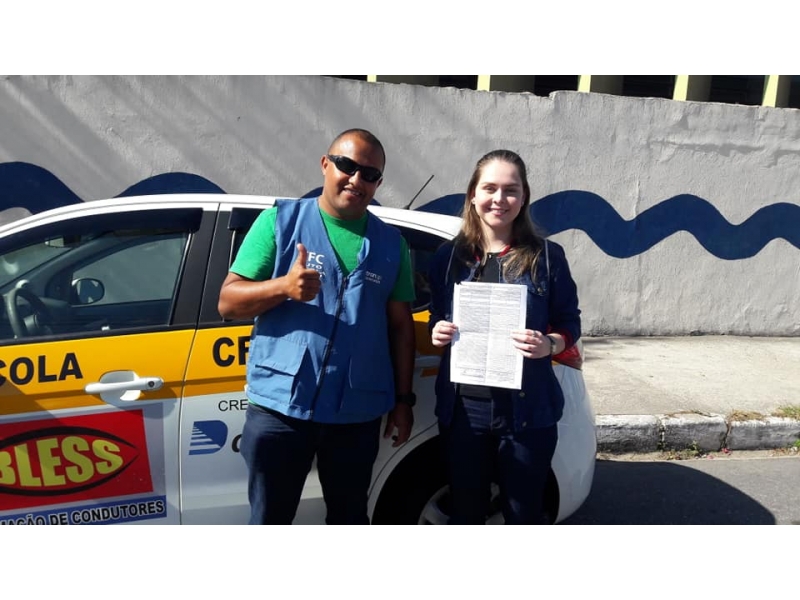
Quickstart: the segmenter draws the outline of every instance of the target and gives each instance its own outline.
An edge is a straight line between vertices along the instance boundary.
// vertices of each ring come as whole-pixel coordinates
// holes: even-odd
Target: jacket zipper
[[[323,357],[320,370],[320,375],[314,395],[311,402],[310,411],[313,416],[314,409],[324,381],[327,364],[331,353],[340,317],[343,307],[343,297],[350,275],[349,273],[343,280],[337,295],[337,308],[335,314],[333,328],[327,343]]]

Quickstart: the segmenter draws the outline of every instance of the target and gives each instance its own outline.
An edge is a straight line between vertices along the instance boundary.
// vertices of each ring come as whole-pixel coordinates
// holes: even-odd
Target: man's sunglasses
[[[379,181],[382,177],[382,172],[378,169],[373,167],[360,165],[360,164],[347,157],[339,155],[327,155],[327,158],[333,162],[338,170],[348,175],[352,176],[360,170],[361,176],[366,182],[373,183]]]

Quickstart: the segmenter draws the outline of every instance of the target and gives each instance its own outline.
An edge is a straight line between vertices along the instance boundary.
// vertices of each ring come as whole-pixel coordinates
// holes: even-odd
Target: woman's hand
[[[511,335],[514,347],[526,358],[542,358],[551,355],[551,345],[550,341],[546,335],[539,331],[527,329],[523,330],[513,331]]]
[[[458,329],[456,324],[442,320],[436,323],[433,328],[431,334],[431,341],[434,347],[443,347],[450,343]]]

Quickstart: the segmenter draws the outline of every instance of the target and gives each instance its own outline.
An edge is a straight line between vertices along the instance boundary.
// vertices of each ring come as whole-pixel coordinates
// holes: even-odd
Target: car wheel
[[[424,522],[423,514],[434,523],[446,523],[449,515],[443,512],[437,516],[434,512],[437,505],[431,501],[446,485],[446,476],[438,437],[434,438],[416,449],[403,460],[390,476],[380,493],[371,521],[376,524],[416,524]]]
[[[447,524],[450,515],[451,501],[439,438],[434,438],[412,452],[397,468],[392,474],[381,492],[372,519],[373,524],[406,524],[439,525]],[[492,488],[490,513],[487,517],[487,524],[503,524],[503,519],[498,501],[499,495],[497,486],[493,483]]]
[[[451,499],[448,486],[444,485],[437,490],[433,494],[425,504],[420,513],[417,524],[446,524],[450,514]],[[542,524],[553,524],[556,518],[558,507],[558,490],[555,477],[551,471],[545,493],[544,513],[542,517]],[[499,489],[496,483],[492,483],[489,509],[486,519],[486,525],[501,525],[505,523],[500,503]]]
[[[450,515],[451,499],[448,485],[444,485],[434,492],[421,509],[419,518],[416,524],[425,525],[432,525],[447,524]],[[490,509],[486,519],[486,525],[499,525],[504,523],[504,519],[499,504],[499,491],[496,484],[492,484],[490,505]]]
[[[451,501],[439,438],[437,437],[427,442],[412,452],[394,471],[383,488],[372,517],[372,524],[410,524],[433,525],[447,524],[450,515]],[[558,513],[559,498],[558,485],[554,474],[551,469],[545,493],[545,513],[542,520],[546,524],[553,524]],[[490,510],[486,520],[487,524],[504,524],[499,501],[499,489],[493,482],[491,490]]]

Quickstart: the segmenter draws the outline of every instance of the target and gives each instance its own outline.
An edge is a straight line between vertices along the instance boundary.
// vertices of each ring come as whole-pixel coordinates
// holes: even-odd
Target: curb
[[[724,415],[689,413],[665,415],[597,415],[596,420],[597,452],[605,453],[650,453],[665,450],[681,450],[691,448],[707,452],[730,450],[760,450],[790,447],[800,439],[800,420],[782,417],[764,417],[760,419],[744,420],[727,419]]]

